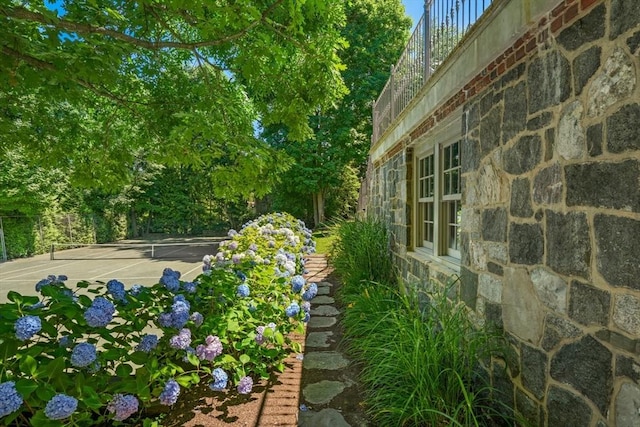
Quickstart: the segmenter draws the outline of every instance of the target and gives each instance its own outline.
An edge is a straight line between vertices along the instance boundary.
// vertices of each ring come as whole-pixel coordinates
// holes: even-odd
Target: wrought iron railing
[[[424,85],[432,74],[442,63],[454,49],[463,36],[491,4],[492,0],[425,0],[424,13],[409,40],[405,49],[397,63],[391,67],[391,75],[380,95],[373,105],[373,127],[372,142],[375,143],[384,132],[402,112]]]

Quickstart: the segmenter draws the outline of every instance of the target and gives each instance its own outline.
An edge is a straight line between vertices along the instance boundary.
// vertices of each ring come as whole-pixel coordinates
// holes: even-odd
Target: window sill
[[[460,274],[460,260],[449,256],[436,256],[430,251],[426,249],[422,248],[417,248],[413,251],[407,252],[407,256],[417,260],[424,263],[430,263],[435,264],[453,274]]]

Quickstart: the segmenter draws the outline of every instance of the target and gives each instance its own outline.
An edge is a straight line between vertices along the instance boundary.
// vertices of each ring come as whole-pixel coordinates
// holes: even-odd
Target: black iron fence
[[[425,0],[424,13],[411,36],[403,53],[398,61],[391,69],[391,75],[379,97],[374,103],[373,110],[373,128],[372,143],[376,142],[384,132],[402,112],[413,99],[436,69],[441,65],[457,45],[465,34],[491,4],[492,0]]]

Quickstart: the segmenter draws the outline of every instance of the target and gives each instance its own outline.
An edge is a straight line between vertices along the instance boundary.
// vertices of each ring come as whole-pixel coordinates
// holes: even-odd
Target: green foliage
[[[287,128],[280,126],[267,127],[262,135],[273,145],[285,151],[294,159],[296,166],[282,175],[282,183],[273,190],[274,207],[296,213],[310,219],[315,217],[316,222],[324,222],[324,216],[330,219],[352,215],[355,210],[358,185],[354,181],[364,173],[366,156],[370,145],[372,128],[371,121],[372,103],[384,86],[389,75],[390,67],[402,51],[408,38],[411,20],[405,15],[401,0],[350,0],[345,3],[346,24],[340,33],[349,45],[339,54],[346,67],[341,73],[349,92],[339,101],[318,110],[309,120],[314,136],[301,144],[292,142]],[[317,197],[326,200],[326,213],[318,206]],[[312,194],[317,198],[313,206]]]
[[[293,351],[301,351],[299,344],[291,342],[290,333],[303,331],[303,321],[308,320],[308,313],[302,310],[290,316],[286,309],[294,302],[300,305],[306,294],[292,291],[290,275],[275,275],[272,267],[263,263],[264,258],[278,263],[277,253],[289,260],[293,258],[291,275],[302,271],[303,266],[301,250],[313,248],[309,230],[290,216],[276,214],[260,218],[234,235],[242,253],[229,249],[216,260],[209,256],[205,263],[205,271],[193,282],[179,281],[179,273],[166,268],[159,283],[150,287],[138,286],[125,290],[124,285],[114,280],[107,283],[80,282],[74,290],[68,287],[63,276],[50,276],[36,285],[41,296],[23,296],[15,292],[8,292],[9,303],[0,305],[0,383],[13,381],[24,404],[1,420],[3,425],[106,425],[115,422],[108,406],[116,394],[134,395],[143,410],[157,404],[167,380],[174,380],[182,387],[189,387],[202,381],[212,381],[213,369],[220,368],[228,374],[229,382],[223,389],[233,390],[242,377],[249,376],[256,380],[269,378],[271,372],[284,370],[283,360]],[[60,392],[78,399],[78,410],[62,422],[49,420],[43,410],[52,397]],[[84,365],[74,361],[73,354],[77,344],[96,346],[98,356]],[[21,337],[16,321],[31,315],[39,319],[40,327]],[[111,316],[89,315],[98,305],[100,297],[100,307],[112,305]],[[141,347],[146,334],[158,335],[157,346]],[[175,339],[187,331],[190,341],[183,345]],[[142,410],[126,423],[139,426]],[[221,343],[221,350],[203,350],[217,340]],[[240,286],[248,286],[248,295],[240,294]],[[243,254],[243,262],[236,262],[234,255]],[[144,425],[152,425],[151,420],[144,420]],[[253,246],[252,255],[246,250]],[[202,314],[201,322],[196,313]]]
[[[369,281],[393,284],[396,278],[394,267],[392,263],[389,245],[389,236],[385,224],[376,219],[368,217],[366,218],[340,222],[333,227],[336,238],[330,254],[330,259],[337,272],[345,283],[356,285]]]
[[[265,193],[271,180],[253,180],[271,168],[278,170],[285,165],[280,156],[253,136],[258,121],[265,125],[284,123],[293,139],[304,139],[312,134],[306,118],[320,107],[331,104],[345,92],[339,71],[343,68],[337,54],[344,45],[339,33],[344,17],[341,3],[318,0],[261,0],[249,2],[220,1],[213,5],[208,1],[164,1],[121,2],[112,0],[81,1],[71,0],[58,3],[55,11],[49,2],[10,2],[1,6],[0,51],[0,152],[21,145],[35,161],[64,171],[76,185],[111,189],[132,182],[139,159],[170,165],[190,165],[210,174],[222,192],[229,192],[223,185],[231,185],[234,196],[250,190]]]
[[[497,334],[473,327],[464,304],[447,299],[446,289],[429,293],[419,292],[406,295],[388,286],[370,282],[365,284],[344,284],[348,289],[343,293],[345,336],[349,352],[362,366],[361,379],[366,389],[366,401],[367,411],[378,425],[394,425],[417,426],[423,425],[482,426],[494,425],[493,420],[503,418],[501,406],[487,381],[488,377],[480,363],[495,354],[499,354],[502,342]]]

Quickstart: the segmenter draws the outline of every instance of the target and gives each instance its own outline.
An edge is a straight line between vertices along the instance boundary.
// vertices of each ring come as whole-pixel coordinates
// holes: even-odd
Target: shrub
[[[395,272],[392,262],[387,227],[380,221],[373,218],[353,220],[338,223],[333,227],[336,238],[333,243],[333,247],[330,254],[330,259],[336,271],[345,283],[353,284],[370,281],[388,284],[393,284],[396,280]]]
[[[41,296],[23,296],[15,292],[8,292],[9,303],[0,305],[0,390],[7,390],[6,403],[0,403],[2,425],[46,426],[108,424],[114,421],[136,423],[142,417],[143,409],[157,404],[173,405],[179,397],[181,389],[206,380],[216,392],[250,393],[254,380],[267,379],[274,370],[284,371],[284,360],[291,351],[300,352],[300,346],[288,337],[292,331],[302,332],[309,313],[302,310],[292,314],[288,307],[301,303],[315,287],[300,278],[304,263],[302,250],[311,251],[314,245],[305,226],[289,216],[273,214],[249,223],[239,232],[232,232],[221,253],[204,258],[203,273],[193,282],[181,281],[179,272],[165,268],[158,283],[149,287],[134,285],[128,289],[118,280],[101,283],[80,282],[75,289],[68,287],[64,276],[50,276],[35,285]]]
[[[473,327],[464,305],[448,299],[445,291],[420,295],[416,293],[406,295],[387,286],[369,283],[356,292],[347,292],[343,302],[346,307],[344,320],[346,340],[350,354],[362,365],[361,379],[366,390],[367,411],[379,425],[457,425],[461,426],[490,425],[489,419],[502,416],[490,399],[491,389],[485,378],[480,362],[501,350],[501,342],[497,334]]]

